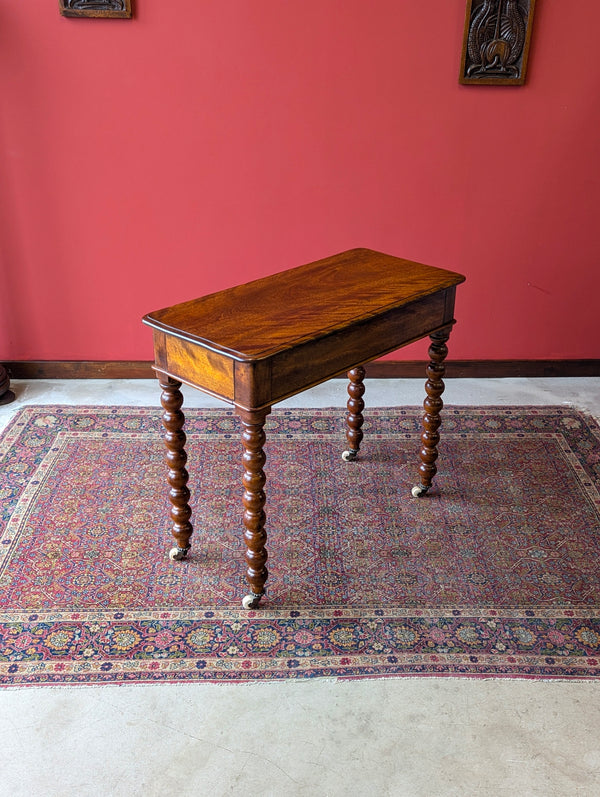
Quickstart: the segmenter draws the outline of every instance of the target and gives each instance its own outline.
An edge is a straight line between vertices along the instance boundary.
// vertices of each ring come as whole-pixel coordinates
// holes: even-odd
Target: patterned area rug
[[[246,612],[239,601],[246,592],[241,529],[241,450],[239,422],[231,410],[188,410],[186,423],[195,532],[189,562],[172,562],[160,410],[147,408],[42,406],[21,409],[0,440],[0,682],[5,685],[273,679],[319,676],[356,677],[435,675],[590,678],[600,673],[600,569],[597,556],[600,533],[600,428],[592,419],[568,407],[445,408],[436,488],[424,499],[410,497],[416,475],[421,409],[368,409],[361,460],[344,463],[344,410],[274,410],[267,423],[267,511],[270,576],[262,609]]]

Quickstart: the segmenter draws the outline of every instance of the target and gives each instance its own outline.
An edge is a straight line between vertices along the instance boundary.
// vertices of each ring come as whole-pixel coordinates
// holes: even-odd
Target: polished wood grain
[[[453,322],[455,287],[465,279],[459,274],[361,248],[148,314],[142,320],[155,330],[156,369],[247,410],[264,408],[409,343]]]
[[[451,289],[465,279],[461,275],[365,249],[356,249],[338,255],[151,313],[144,320],[152,326],[216,351],[226,353],[238,360],[251,361],[275,355],[308,342],[363,324],[389,310],[409,305],[446,289]]]
[[[349,379],[346,424],[349,449],[342,454],[345,461],[356,459],[363,436],[365,363],[429,334],[431,341],[421,458],[421,494],[427,490],[435,473],[445,347],[454,319],[455,287],[465,280],[463,275],[364,249],[357,249],[242,285],[147,314],[142,321],[154,329],[155,367],[163,388],[164,422],[169,453],[173,532],[178,544],[173,558],[183,558],[188,551],[192,530],[189,510],[180,386],[184,382],[232,403],[241,420],[243,452],[243,517],[247,582],[251,592],[242,600],[245,608],[256,608],[265,590],[267,567],[265,496],[265,420],[273,404],[332,377],[346,373]]]

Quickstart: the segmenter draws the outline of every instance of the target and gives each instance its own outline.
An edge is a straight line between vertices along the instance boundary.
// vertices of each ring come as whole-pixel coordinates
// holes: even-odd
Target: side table
[[[154,329],[155,366],[161,389],[171,506],[172,532],[177,544],[169,556],[176,560],[186,559],[193,530],[190,509],[181,386],[183,382],[233,405],[242,422],[243,506],[246,576],[251,591],[242,601],[245,608],[257,608],[268,578],[265,521],[265,421],[274,403],[346,372],[349,378],[345,461],[357,459],[363,434],[364,364],[423,337],[430,336],[419,472],[421,482],[412,490],[415,498],[428,492],[435,474],[447,343],[453,323],[456,286],[464,281],[463,275],[366,249],[357,249],[147,314],[142,321]]]

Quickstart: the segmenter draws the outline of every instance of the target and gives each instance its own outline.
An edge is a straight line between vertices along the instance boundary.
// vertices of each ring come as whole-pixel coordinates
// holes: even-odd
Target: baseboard
[[[584,359],[580,360],[447,360],[446,377],[451,378],[551,377],[600,377],[600,359]],[[12,361],[4,364],[10,379],[146,379],[156,377],[150,361]],[[379,360],[366,365],[367,378],[424,378],[426,361],[403,361]]]
[[[554,377],[600,377],[600,359],[570,360],[453,360],[449,359],[446,364],[446,377],[451,378]],[[381,360],[369,364],[366,368],[368,376],[372,378],[407,378],[420,377],[424,374],[426,365],[425,361],[395,361]]]
[[[5,363],[5,367],[11,379],[150,379],[155,377],[151,361],[10,361]]]

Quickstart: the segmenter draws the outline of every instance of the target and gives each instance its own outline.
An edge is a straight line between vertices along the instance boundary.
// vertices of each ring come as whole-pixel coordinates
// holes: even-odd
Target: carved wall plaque
[[[69,17],[93,17],[116,18],[132,18],[131,0],[59,0],[59,6],[62,15]]]
[[[467,5],[460,76],[459,83],[466,84],[503,85],[523,85],[525,79],[531,34],[535,0],[467,0]]]

